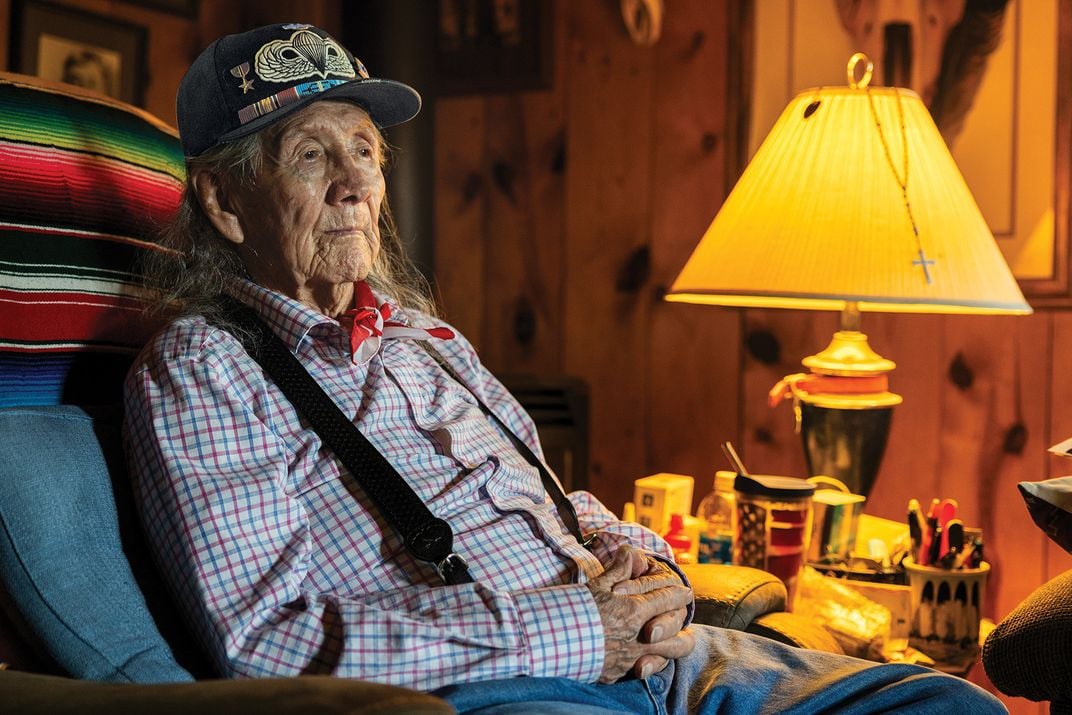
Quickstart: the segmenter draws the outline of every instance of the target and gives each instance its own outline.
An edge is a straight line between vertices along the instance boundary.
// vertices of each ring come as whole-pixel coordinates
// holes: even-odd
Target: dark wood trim
[[[1020,279],[1020,286],[1031,305],[1036,308],[1072,308],[1072,287],[1069,246],[1070,238],[1070,186],[1072,182],[1072,93],[1067,86],[1072,79],[1072,0],[1058,0],[1058,51],[1055,89],[1056,95],[1054,205],[1054,247],[1051,279]]]
[[[730,0],[727,7],[728,37],[727,60],[728,82],[726,140],[727,144],[725,153],[726,163],[727,187],[733,188],[748,162],[748,142],[751,119],[752,89],[753,83],[754,5],[753,0]]]

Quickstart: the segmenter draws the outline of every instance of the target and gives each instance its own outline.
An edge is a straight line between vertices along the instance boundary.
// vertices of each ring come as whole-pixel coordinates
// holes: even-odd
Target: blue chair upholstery
[[[49,654],[68,674],[84,679],[131,682],[170,682],[194,680],[190,672],[179,665],[157,627],[130,563],[139,564],[145,593],[162,593],[140,549],[125,484],[116,413],[108,410],[94,416],[76,405],[0,409],[0,573],[7,595],[31,630],[46,644]],[[156,605],[167,611],[166,599]]]

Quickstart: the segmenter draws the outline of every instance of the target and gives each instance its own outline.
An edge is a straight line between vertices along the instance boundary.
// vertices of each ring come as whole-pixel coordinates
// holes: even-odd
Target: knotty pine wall
[[[612,0],[555,3],[555,80],[549,91],[439,99],[436,104],[436,278],[447,317],[473,340],[490,369],[500,372],[562,373],[584,377],[591,390],[589,487],[615,511],[631,496],[633,479],[658,470],[711,477],[722,461],[719,441],[738,436],[742,384],[741,315],[726,310],[666,304],[661,298],[728,191],[728,21],[731,5],[723,0],[674,0],[660,42],[647,50],[631,43]]]
[[[697,500],[709,487],[714,470],[726,466],[718,443],[731,439],[754,472],[807,476],[789,405],[768,409],[766,393],[785,374],[801,371],[800,359],[823,348],[838,325],[835,313],[726,309],[665,303],[661,298],[733,184],[738,108],[731,99],[731,82],[740,81],[737,27],[741,5],[730,0],[678,0],[668,3],[662,39],[651,49],[631,44],[612,0],[586,0],[555,5],[555,80],[550,90],[439,99],[436,103],[436,275],[446,315],[475,342],[489,368],[501,372],[561,373],[583,377],[590,385],[590,489],[616,512],[631,495],[634,478],[667,470],[697,477]],[[863,324],[875,350],[899,363],[890,381],[905,403],[896,409],[889,448],[867,510],[878,516],[902,520],[909,498],[956,497],[967,523],[984,527],[987,557],[993,566],[985,612],[1001,618],[1036,586],[1072,565],[1072,558],[1047,540],[1031,522],[1015,484],[1071,473],[1072,464],[1047,456],[1046,447],[1072,434],[1072,376],[1062,365],[1072,349],[1072,314],[1046,309],[1028,317],[900,316],[865,314]],[[1039,712],[1033,703],[1009,701],[1015,711]]]

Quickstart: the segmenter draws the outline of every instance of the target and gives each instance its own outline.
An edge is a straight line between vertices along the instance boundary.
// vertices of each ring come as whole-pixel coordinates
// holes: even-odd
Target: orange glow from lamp
[[[1032,313],[926,107],[912,90],[869,86],[872,65],[859,53],[848,61],[849,86],[807,89],[791,101],[743,173],[669,291],[665,300],[726,306],[841,311],[841,326],[826,349],[801,361],[811,372],[789,376],[772,391],[772,399],[793,396],[810,473],[837,477],[857,493],[868,495],[885,449],[892,409],[902,398],[887,389],[887,376],[896,364],[872,351],[860,326],[861,312],[1004,314]],[[860,80],[854,79],[861,65],[866,67]]]

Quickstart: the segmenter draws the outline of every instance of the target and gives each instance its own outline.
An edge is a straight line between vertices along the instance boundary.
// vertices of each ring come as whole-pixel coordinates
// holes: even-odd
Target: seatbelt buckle
[[[457,553],[452,552],[439,561],[434,563],[434,567],[437,573],[443,582],[448,585],[455,585],[461,583],[471,583],[472,579],[468,572],[467,562]]]

